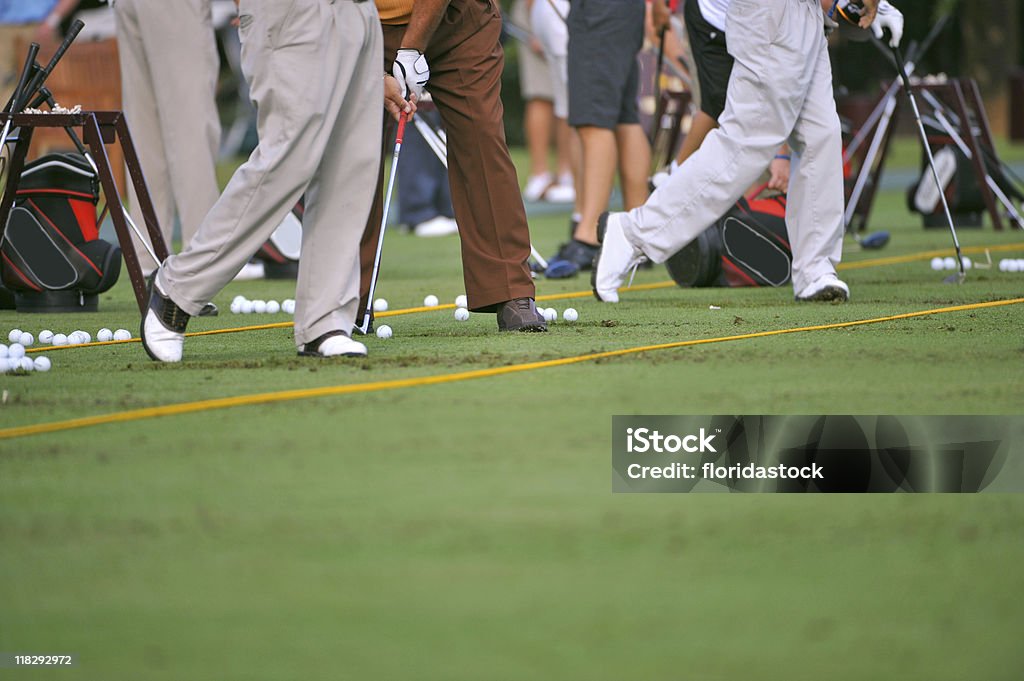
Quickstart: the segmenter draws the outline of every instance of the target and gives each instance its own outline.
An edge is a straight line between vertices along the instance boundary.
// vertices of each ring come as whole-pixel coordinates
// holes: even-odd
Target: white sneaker
[[[574,203],[576,199],[576,194],[572,174],[560,175],[557,183],[550,186],[544,196],[545,200],[552,203],[563,203],[567,204]]]
[[[164,362],[177,362],[182,361],[184,334],[190,316],[165,294],[156,282],[158,276],[154,275],[151,281],[149,304],[140,329],[141,340],[146,353],[154,360]]]
[[[849,287],[832,272],[821,276],[801,291],[795,295],[795,300],[803,302],[846,302],[849,298]]]
[[[352,339],[341,331],[332,331],[324,334],[315,340],[304,345],[297,353],[301,356],[306,356],[326,358],[331,357],[367,357],[367,349],[365,345]]]
[[[451,235],[458,233],[458,227],[455,220],[441,215],[437,216],[418,224],[413,228],[413,233],[419,237],[435,237]]]
[[[623,213],[603,213],[598,222],[598,238],[601,245],[595,260],[591,278],[592,289],[596,298],[604,302],[615,303],[619,301],[618,289],[622,286],[626,278],[635,267],[646,260],[645,256],[626,239],[621,222]]]
[[[552,175],[547,172],[538,175],[534,175],[529,178],[523,191],[523,199],[529,202],[534,202],[542,200],[553,181]]]

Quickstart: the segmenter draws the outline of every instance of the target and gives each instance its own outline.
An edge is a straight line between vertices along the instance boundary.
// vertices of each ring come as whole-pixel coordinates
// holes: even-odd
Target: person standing
[[[841,256],[843,231],[843,186],[841,129],[832,90],[832,77],[824,28],[825,16],[819,0],[730,0],[726,16],[729,52],[734,60],[719,128],[709,131],[702,145],[652,193],[646,204],[627,212],[606,214],[599,229],[601,246],[591,278],[595,297],[606,302],[619,302],[618,290],[633,267],[646,259],[663,263],[726,212],[773,159],[780,146],[787,141],[793,151],[786,219],[793,254],[792,279],[797,301],[847,301],[850,289],[835,273]],[[865,0],[866,11],[859,25],[866,29],[873,21],[879,0]]]
[[[374,4],[360,0],[243,0],[239,18],[243,66],[258,113],[259,144],[247,161],[239,167],[187,246],[179,255],[171,255],[156,272],[141,330],[144,349],[155,361],[180,362],[187,323],[242,267],[304,193],[306,202],[296,296],[294,339],[301,356],[366,356],[365,345],[350,339],[359,299],[359,238],[374,195],[376,175],[365,171],[380,164],[381,117],[372,102],[381,102],[387,84],[381,78],[382,43],[380,25]],[[384,101],[394,116],[400,107],[411,113],[414,107],[400,98],[398,84],[391,78],[391,99]]]

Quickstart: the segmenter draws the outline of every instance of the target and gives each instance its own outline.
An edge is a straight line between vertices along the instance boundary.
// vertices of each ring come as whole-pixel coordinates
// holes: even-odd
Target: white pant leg
[[[844,188],[842,169],[842,147],[840,122],[836,109],[832,85],[832,73],[825,40],[822,37],[818,51],[807,58],[814,67],[807,97],[789,142],[793,155],[786,221],[793,255],[792,281],[795,292],[799,292],[820,277],[836,273],[835,268],[841,258],[843,234]]]
[[[720,127],[709,134],[700,148],[651,195],[646,204],[627,213],[624,222],[626,238],[655,262],[665,261],[721,217],[768,166],[781,144],[789,137],[803,108],[810,77],[807,61],[815,35],[820,38],[823,30],[819,8],[817,22],[812,31],[811,4],[816,0],[733,0],[726,23],[730,53],[735,59]]]

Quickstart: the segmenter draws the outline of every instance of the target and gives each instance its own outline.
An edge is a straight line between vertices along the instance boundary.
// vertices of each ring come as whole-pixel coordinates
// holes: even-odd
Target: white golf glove
[[[398,50],[392,69],[392,73],[401,86],[403,98],[409,99],[410,94],[415,94],[417,98],[422,97],[424,85],[428,82],[430,75],[429,67],[425,55],[415,49],[409,48],[403,48]]]
[[[874,21],[871,26],[871,30],[878,39],[883,39],[884,33],[884,29],[888,28],[891,35],[889,45],[894,48],[899,46],[904,30],[904,16],[898,9],[886,0],[881,0],[879,3],[877,13]]]

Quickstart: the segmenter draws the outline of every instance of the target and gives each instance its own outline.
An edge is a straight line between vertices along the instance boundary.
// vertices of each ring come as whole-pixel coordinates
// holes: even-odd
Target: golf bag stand
[[[81,137],[95,164],[100,188],[110,209],[110,214],[140,312],[144,313],[148,303],[147,285],[140,264],[106,150],[106,144],[119,144],[124,155],[129,177],[133,183],[144,219],[146,229],[156,257],[161,261],[170,254],[162,234],[123,112],[98,112],[84,111],[79,113],[17,114],[0,113],[0,126],[10,120],[13,127],[20,131],[12,155],[0,206],[0,243],[4,240],[5,234],[17,194],[33,132],[37,128],[60,128],[81,130]]]

